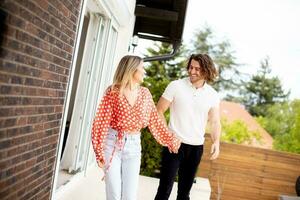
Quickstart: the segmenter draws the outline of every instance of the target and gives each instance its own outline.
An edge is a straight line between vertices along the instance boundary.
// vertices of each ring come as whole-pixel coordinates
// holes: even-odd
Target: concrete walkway
[[[103,174],[101,170],[95,166],[89,168],[86,175],[80,174],[73,177],[70,182],[65,185],[60,187],[57,191],[55,196],[55,200],[81,200],[85,199],[92,200],[105,200],[105,186],[104,181],[101,180]],[[140,185],[138,193],[138,200],[153,200],[158,186],[159,180],[155,178],[140,176],[139,185]],[[193,186],[190,197],[191,197],[191,200],[209,200],[211,191],[208,179],[201,178],[197,178],[196,182]],[[177,183],[175,183],[169,200],[175,200],[177,191]]]

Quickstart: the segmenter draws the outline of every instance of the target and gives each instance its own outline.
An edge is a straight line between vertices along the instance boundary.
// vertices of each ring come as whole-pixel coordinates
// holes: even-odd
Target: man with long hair
[[[206,54],[197,54],[190,57],[187,67],[189,77],[173,81],[168,85],[157,105],[158,112],[163,119],[165,111],[170,107],[170,118],[169,127],[177,136],[182,142],[177,154],[170,152],[165,146],[162,153],[162,165],[160,175],[160,181],[155,200],[166,200],[169,198],[177,172],[178,172],[178,185],[177,200],[190,200],[189,195],[195,176],[199,164],[203,153],[203,147],[205,130],[208,120],[211,125],[211,136],[213,142],[211,148],[211,160],[216,159],[219,154],[220,137],[221,129],[219,109],[219,105],[220,101],[217,93],[208,83],[213,82],[217,75],[217,71],[211,58]]]

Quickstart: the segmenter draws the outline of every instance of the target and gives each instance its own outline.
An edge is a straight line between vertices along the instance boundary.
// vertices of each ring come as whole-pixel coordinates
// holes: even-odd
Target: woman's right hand
[[[103,169],[105,164],[105,162],[102,158],[102,160],[98,160],[97,163],[99,167]]]

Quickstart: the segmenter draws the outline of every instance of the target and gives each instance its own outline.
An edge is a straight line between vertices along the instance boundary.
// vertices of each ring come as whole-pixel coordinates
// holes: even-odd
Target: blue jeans
[[[135,134],[125,134],[123,140],[123,149],[116,148],[111,164],[108,170],[105,178],[106,190],[106,200],[136,200],[137,198],[138,183],[139,177],[141,158],[141,143],[140,134],[139,132]],[[113,129],[109,129],[109,132],[106,140],[105,153],[105,160],[107,166],[112,154],[112,152],[115,146],[117,137],[117,131]]]

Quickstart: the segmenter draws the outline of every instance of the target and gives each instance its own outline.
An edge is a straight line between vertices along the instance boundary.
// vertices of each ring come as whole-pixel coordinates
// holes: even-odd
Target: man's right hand
[[[173,141],[168,147],[170,153],[175,153],[177,154],[179,149],[181,145],[181,140],[179,139],[175,136],[173,137]]]

